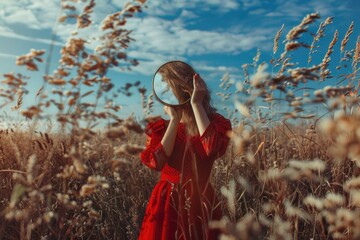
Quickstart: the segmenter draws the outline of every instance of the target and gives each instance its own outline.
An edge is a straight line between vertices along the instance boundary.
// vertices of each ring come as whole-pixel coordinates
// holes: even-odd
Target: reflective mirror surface
[[[177,107],[182,106],[189,102],[190,100],[190,94],[184,91],[183,92],[183,93],[186,97],[181,100],[178,99],[175,94],[173,89],[169,83],[176,84],[175,82],[165,78],[162,70],[167,67],[167,64],[171,64],[175,62],[179,62],[183,64],[187,64],[186,63],[179,61],[172,61],[166,63],[159,67],[159,68],[154,75],[153,80],[153,93],[155,97],[158,101],[164,105],[168,106]]]

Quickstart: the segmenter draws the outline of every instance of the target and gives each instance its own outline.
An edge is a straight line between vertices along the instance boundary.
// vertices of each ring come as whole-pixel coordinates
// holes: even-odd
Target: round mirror
[[[155,97],[158,101],[164,105],[173,107],[177,107],[182,106],[186,104],[190,101],[192,89],[192,78],[195,72],[191,66],[181,61],[170,61],[160,66],[154,75],[153,80],[153,93]]]

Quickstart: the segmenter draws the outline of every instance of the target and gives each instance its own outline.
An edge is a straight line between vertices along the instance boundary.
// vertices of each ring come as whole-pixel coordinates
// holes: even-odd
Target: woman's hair
[[[185,102],[191,95],[194,89],[193,84],[193,77],[196,72],[191,66],[183,62],[179,61],[173,61],[162,65],[158,71],[162,76],[165,81],[167,81],[174,93],[179,102]],[[183,112],[182,115],[182,119],[187,127],[187,133],[192,136],[198,134],[198,130],[195,119],[193,111],[191,105],[188,103],[182,107]],[[217,111],[211,104],[211,98],[209,89],[206,86],[206,92],[202,104],[207,115],[208,115]],[[198,77],[201,78],[201,76]]]

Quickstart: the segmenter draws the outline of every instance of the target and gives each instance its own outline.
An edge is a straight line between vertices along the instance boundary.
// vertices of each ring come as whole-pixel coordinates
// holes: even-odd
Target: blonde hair
[[[183,62],[179,61],[171,61],[161,66],[158,72],[167,81],[174,93],[179,102],[185,102],[191,95],[194,89],[193,84],[193,77],[196,72],[191,66]],[[192,108],[189,101],[189,103],[181,107],[183,111],[182,115],[182,119],[187,126],[186,130],[189,135],[193,136],[199,134],[194,115]],[[211,104],[211,98],[209,90],[206,85],[206,92],[202,104],[204,109],[208,116],[211,114],[216,112],[216,110]],[[200,79],[204,80],[199,76]]]

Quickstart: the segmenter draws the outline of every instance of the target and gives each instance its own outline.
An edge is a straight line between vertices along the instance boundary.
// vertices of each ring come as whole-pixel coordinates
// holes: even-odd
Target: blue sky
[[[341,1],[329,0],[306,1],[302,0],[268,0],[175,0],[171,1],[149,0],[144,12],[127,23],[128,29],[133,29],[132,36],[136,41],[132,42],[127,52],[128,56],[139,60],[140,64],[129,72],[113,69],[109,75],[117,86],[123,86],[127,82],[141,81],[143,85],[151,91],[151,79],[153,74],[160,65],[169,60],[182,60],[191,64],[202,76],[207,82],[212,91],[215,104],[218,109],[222,109],[223,105],[216,95],[221,77],[227,72],[234,82],[243,80],[242,70],[241,66],[245,63],[251,63],[259,47],[261,51],[260,62],[267,61],[272,58],[273,38],[283,23],[285,25],[281,41],[290,29],[301,21],[306,14],[320,12],[321,18],[311,29],[315,33],[319,23],[328,17],[334,16],[333,24],[327,28],[326,49],[335,29],[339,30],[340,42],[351,22],[355,21],[355,28],[351,39],[348,44],[352,49],[359,34],[359,17],[360,1],[354,0],[345,0]],[[30,49],[44,49],[48,52],[54,26],[57,34],[51,65],[54,70],[57,65],[58,53],[72,31],[76,30],[76,26],[71,24],[56,24],[59,14],[59,0],[0,0],[0,74],[11,72],[23,72],[32,77],[27,84],[30,92],[25,98],[25,104],[34,104],[36,91],[41,87],[44,67],[40,67],[39,72],[30,73],[15,65],[16,56],[28,53]],[[92,17],[94,24],[81,34],[90,38],[99,35],[99,26],[104,17],[123,7],[126,1],[106,0],[97,1]],[[132,98],[120,98],[116,100],[125,107],[120,114],[128,115],[132,111],[141,117],[140,97],[135,93]],[[283,45],[279,45],[279,53],[283,51]],[[338,58],[339,54],[334,53],[334,58]],[[89,48],[96,47],[90,44]]]

